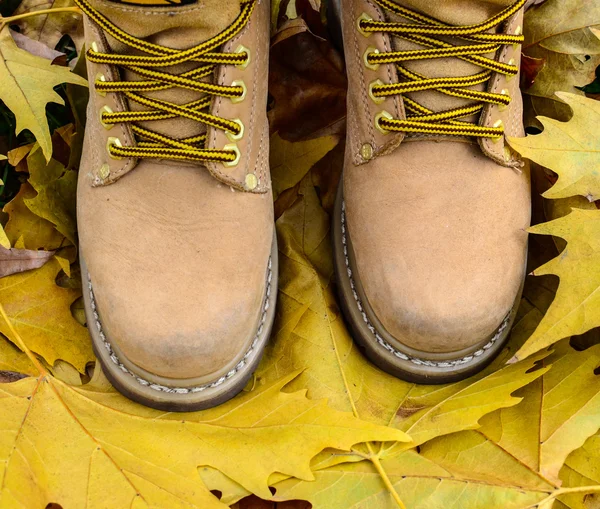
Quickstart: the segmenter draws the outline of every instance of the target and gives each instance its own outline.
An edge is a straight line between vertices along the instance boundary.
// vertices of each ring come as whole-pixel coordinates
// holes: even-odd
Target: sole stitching
[[[362,314],[363,320],[379,345],[383,347],[386,351],[398,358],[411,362],[416,365],[420,365],[437,368],[447,368],[470,363],[476,358],[482,355],[495,344],[507,327],[510,320],[510,311],[500,325],[495,334],[483,347],[472,354],[461,358],[442,362],[437,362],[419,358],[408,355],[398,350],[381,337],[369,320],[356,290],[348,255],[346,232],[345,202],[342,202],[341,222],[342,242],[346,268],[351,288],[358,310]]]
[[[244,355],[241,361],[231,370],[227,374],[212,382],[198,386],[192,387],[170,387],[153,383],[140,377],[123,365],[113,350],[112,346],[104,334],[97,310],[91,280],[88,272],[88,286],[91,306],[93,313],[97,329],[112,362],[122,371],[130,375],[141,385],[157,391],[174,394],[184,394],[201,392],[209,388],[215,388],[236,375],[247,364],[247,360],[252,354],[257,345],[265,324],[267,312],[270,306],[269,301],[271,292],[272,270],[272,261],[269,257],[266,291],[261,319],[256,335],[251,345]]]

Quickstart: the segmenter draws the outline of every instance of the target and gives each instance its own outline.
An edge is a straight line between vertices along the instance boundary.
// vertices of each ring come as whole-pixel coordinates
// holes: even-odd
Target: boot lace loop
[[[95,9],[85,0],[74,0],[79,8],[93,21],[115,39],[147,55],[129,55],[99,52],[94,44],[86,53],[86,58],[93,63],[111,65],[124,68],[145,79],[113,81],[97,78],[94,84],[96,91],[103,93],[121,93],[129,100],[149,108],[142,111],[103,111],[101,117],[102,124],[129,123],[132,131],[136,136],[136,146],[126,146],[110,143],[108,147],[111,156],[115,158],[142,158],[173,159],[234,164],[239,158],[239,151],[226,147],[222,150],[204,148],[206,134],[180,139],[173,138],[140,126],[139,122],[171,119],[179,117],[187,118],[224,131],[235,139],[243,134],[243,125],[238,121],[219,117],[208,113],[211,103],[211,96],[221,96],[236,101],[242,100],[247,92],[243,83],[234,83],[230,86],[220,85],[200,80],[213,74],[217,65],[246,66],[250,57],[243,47],[233,53],[214,51],[234,37],[246,26],[257,0],[241,0],[241,12],[231,25],[212,38],[186,50],[176,50],[134,37],[122,30]],[[175,87],[184,88],[205,94],[200,99],[180,105],[147,97],[139,93],[170,89]],[[198,67],[180,74],[172,74],[158,69],[190,62],[198,63]]]
[[[366,63],[374,68],[381,64],[394,64],[404,81],[386,84],[379,81],[371,84],[370,93],[376,100],[395,95],[401,95],[407,112],[406,120],[396,119],[385,112],[377,116],[376,124],[384,132],[394,131],[427,134],[500,138],[504,133],[504,126],[490,127],[477,125],[459,119],[480,113],[486,103],[507,106],[511,100],[509,95],[465,88],[487,82],[495,72],[511,77],[518,74],[518,66],[513,62],[504,63],[482,55],[497,52],[504,44],[521,44],[525,38],[519,33],[487,33],[519,11],[527,0],[519,0],[496,15],[481,23],[463,26],[449,25],[429,16],[402,7],[390,0],[374,0],[381,8],[408,20],[413,23],[385,22],[363,18],[358,21],[358,28],[366,35],[377,32],[390,34],[425,47],[426,49],[380,52],[376,50],[366,54]],[[482,72],[469,76],[429,78],[402,65],[406,61],[441,58],[455,57],[483,68]],[[435,112],[403,94],[424,90],[433,90],[451,96],[477,101],[473,104],[440,112]],[[455,45],[436,38],[445,36],[463,39],[467,44]]]

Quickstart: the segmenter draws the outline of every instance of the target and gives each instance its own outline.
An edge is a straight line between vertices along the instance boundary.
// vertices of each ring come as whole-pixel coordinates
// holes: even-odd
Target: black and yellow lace
[[[113,38],[148,55],[129,55],[99,52],[94,46],[86,52],[87,59],[94,63],[111,65],[126,69],[145,79],[137,81],[107,81],[103,76],[95,80],[94,87],[100,93],[121,92],[127,99],[148,108],[142,111],[103,111],[101,119],[103,124],[129,123],[137,139],[136,146],[122,146],[111,142],[108,148],[111,156],[118,158],[149,158],[220,162],[234,164],[239,157],[239,151],[225,148],[221,150],[204,148],[206,134],[180,139],[172,138],[143,127],[136,123],[181,117],[193,120],[229,133],[234,139],[243,133],[243,125],[238,121],[218,117],[208,113],[212,96],[220,96],[239,100],[244,97],[246,90],[242,83],[229,86],[212,84],[201,80],[213,73],[217,65],[234,65],[245,66],[251,56],[243,50],[232,53],[213,51],[231,39],[245,27],[253,11],[256,0],[241,0],[241,12],[232,24],[214,37],[187,50],[176,50],[133,37],[116,26],[84,0],[74,0],[80,9],[94,22]],[[204,94],[200,99],[181,105],[146,97],[139,93],[169,89],[174,87],[188,89]],[[198,67],[178,75],[155,69],[182,64],[187,62],[197,62]]]
[[[375,100],[395,95],[402,95],[407,115],[406,120],[396,119],[384,112],[376,117],[377,126],[384,132],[395,131],[439,135],[469,136],[498,138],[503,135],[503,126],[489,127],[458,120],[481,112],[485,104],[508,105],[511,98],[507,95],[465,88],[487,82],[495,72],[511,77],[518,73],[516,62],[503,63],[482,55],[497,52],[504,44],[519,44],[523,42],[523,34],[488,33],[523,8],[525,0],[520,0],[484,22],[465,26],[448,25],[436,19],[399,6],[391,0],[374,0],[380,7],[412,22],[406,23],[376,21],[364,16],[358,21],[358,28],[366,35],[377,32],[387,33],[426,47],[426,49],[384,52],[373,50],[366,55],[366,63],[370,66],[394,63],[403,82],[387,84],[376,82],[371,84],[370,91]],[[410,60],[442,58],[455,57],[484,68],[482,72],[470,76],[430,78],[408,69],[402,63]],[[440,112],[433,111],[403,94],[433,89],[446,95],[477,101],[473,104]],[[436,37],[455,37],[469,42],[462,45],[452,45]]]

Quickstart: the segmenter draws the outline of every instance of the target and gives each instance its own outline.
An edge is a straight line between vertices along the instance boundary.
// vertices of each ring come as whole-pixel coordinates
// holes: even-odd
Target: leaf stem
[[[406,509],[406,507],[400,498],[396,490],[388,476],[380,461],[378,456],[374,452],[371,443],[367,442],[367,446],[371,455],[369,459],[373,464],[378,472],[390,494],[400,509]]]
[[[37,358],[25,344],[23,340],[18,333],[9,319],[3,306],[0,302],[0,314],[8,326],[16,341],[18,347],[25,353],[32,363],[38,370],[41,376],[47,376],[50,374],[46,369],[40,362]]]
[[[8,17],[0,17],[0,23],[3,25],[13,22],[17,20],[22,19],[33,16],[45,14],[51,14],[61,12],[66,12],[81,13],[81,10],[77,7],[67,7],[46,9],[38,10],[25,13]]]
[[[546,498],[527,508],[526,509],[537,507],[543,507],[543,504],[555,499],[560,496],[568,494],[577,493],[600,493],[600,485],[595,485],[591,486],[585,486],[566,488],[560,488],[554,491],[550,494]]]

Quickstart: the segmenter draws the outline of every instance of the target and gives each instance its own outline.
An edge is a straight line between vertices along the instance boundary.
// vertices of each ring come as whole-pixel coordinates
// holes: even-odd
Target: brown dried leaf
[[[0,277],[4,277],[16,273],[38,268],[44,265],[53,255],[54,251],[41,251],[22,249],[17,249],[13,248],[9,249],[0,246]]]
[[[45,44],[37,40],[35,40],[18,32],[10,30],[10,32],[17,46],[22,49],[27,51],[32,54],[53,61],[59,57],[63,56],[65,54],[50,48]]]
[[[15,24],[19,26],[22,34],[30,38],[43,43],[51,48],[55,48],[62,36],[67,33],[74,41],[78,54],[79,54],[83,45],[83,22],[81,14],[73,12],[59,12],[57,13],[47,14],[29,17],[25,19],[16,21]],[[23,0],[15,12],[15,15],[41,10],[56,8],[70,7],[75,5],[73,0]]]
[[[275,104],[268,115],[272,132],[278,131],[282,138],[289,141],[296,141],[315,138],[332,134],[342,134],[345,130],[346,98],[347,82],[342,59],[331,43],[317,36],[310,31],[304,20],[298,18],[284,24],[275,36],[271,47],[269,88]]]

